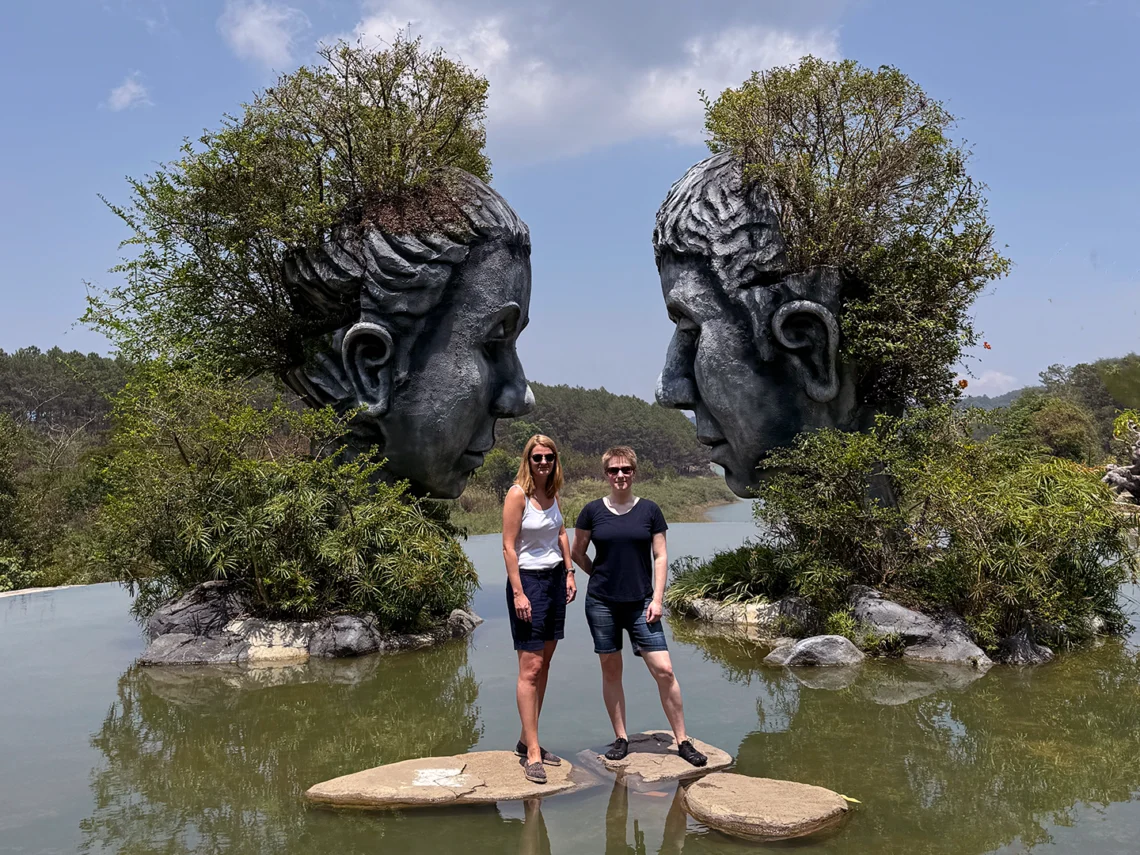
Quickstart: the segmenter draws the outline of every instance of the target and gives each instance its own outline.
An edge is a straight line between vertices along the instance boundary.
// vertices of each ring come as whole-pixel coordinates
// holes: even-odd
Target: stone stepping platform
[[[757,841],[800,837],[834,825],[842,819],[849,806],[843,796],[822,787],[766,778],[754,778],[732,773],[713,773],[690,784],[684,790],[684,807],[691,816],[709,827],[735,837]]]
[[[320,805],[366,808],[388,808],[456,804],[483,804],[548,796],[570,792],[600,783],[598,779],[576,768],[564,758],[560,766],[545,766],[548,779],[547,784],[535,784],[525,778],[518,756],[508,751],[483,751],[451,756],[413,759],[381,766],[336,778],[311,787],[304,795],[307,800]]]
[[[651,731],[629,735],[629,752],[624,759],[616,761],[605,759],[604,754],[609,746],[581,751],[576,758],[583,767],[592,773],[606,777],[615,776],[628,787],[636,791],[653,790],[663,783],[694,778],[730,767],[735,762],[731,755],[698,739],[692,739],[694,745],[709,758],[705,767],[694,767],[679,756],[671,731]]]

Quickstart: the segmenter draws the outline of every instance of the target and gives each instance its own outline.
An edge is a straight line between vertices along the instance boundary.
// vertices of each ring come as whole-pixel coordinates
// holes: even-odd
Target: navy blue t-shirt
[[[624,514],[618,515],[609,510],[602,499],[590,502],[582,510],[576,522],[576,528],[591,532],[591,539],[596,548],[592,574],[587,589],[588,595],[607,600],[619,602],[643,601],[653,595],[653,570],[652,541],[653,535],[666,531],[668,527],[661,511],[654,502],[641,497],[631,510]]]

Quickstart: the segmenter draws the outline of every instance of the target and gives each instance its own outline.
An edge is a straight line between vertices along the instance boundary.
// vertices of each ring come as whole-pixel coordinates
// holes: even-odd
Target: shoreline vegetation
[[[662,478],[636,483],[635,494],[659,504],[668,523],[707,522],[706,512],[712,508],[735,503],[739,499],[727,488],[722,477],[711,475]],[[502,503],[493,492],[476,486],[467,490],[452,506],[451,520],[454,525],[465,530],[468,536],[474,536],[499,533],[502,528]],[[568,529],[573,528],[579,512],[586,503],[607,494],[607,485],[599,478],[568,481],[563,487],[561,509]]]

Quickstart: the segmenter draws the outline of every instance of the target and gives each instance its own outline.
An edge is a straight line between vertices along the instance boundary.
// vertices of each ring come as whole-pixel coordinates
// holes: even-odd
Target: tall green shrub
[[[252,406],[250,388],[197,370],[178,370],[152,363],[127,384],[115,407],[117,453],[105,473],[109,494],[96,525],[97,558],[139,591],[136,609],[141,614],[209,579],[228,579],[247,594],[251,607],[264,616],[308,618],[341,612],[372,612],[389,628],[414,628],[445,617],[452,609],[466,606],[477,583],[475,571],[461,549],[443,506],[410,498],[402,485],[386,485],[375,478],[381,462],[366,455],[347,463],[327,452],[337,447],[346,425],[330,411],[297,411],[279,399],[264,407]]]

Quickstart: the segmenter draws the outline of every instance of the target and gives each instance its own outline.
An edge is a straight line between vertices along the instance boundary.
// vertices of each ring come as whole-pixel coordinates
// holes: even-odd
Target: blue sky
[[[996,393],[1034,381],[1038,372],[1055,361],[1070,364],[1140,349],[1139,162],[1135,153],[1140,120],[1140,2],[1093,2],[769,2],[730,0],[636,2],[585,0],[572,4],[489,0],[62,0],[7,4],[0,68],[2,251],[0,347],[41,346],[107,351],[106,341],[73,324],[84,308],[84,280],[107,286],[124,230],[97,198],[126,201],[125,175],[142,175],[275,77],[312,59],[315,43],[339,36],[383,38],[404,25],[486,73],[492,84],[488,135],[495,185],[530,225],[533,242],[532,324],[519,343],[528,376],[542,382],[597,386],[650,398],[671,330],[662,304],[650,244],[653,217],[670,184],[704,154],[699,88],[714,93],[741,82],[751,70],[793,61],[804,53],[898,66],[961,118],[957,132],[974,146],[973,175],[989,184],[992,221],[1015,266],[976,306],[976,318],[993,350],[976,353],[970,391]]]

